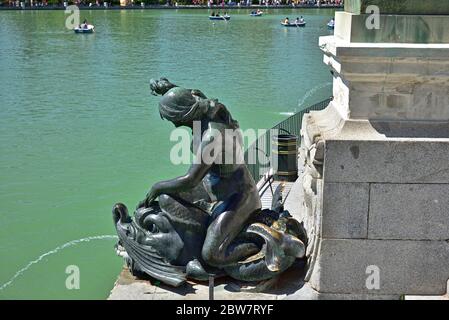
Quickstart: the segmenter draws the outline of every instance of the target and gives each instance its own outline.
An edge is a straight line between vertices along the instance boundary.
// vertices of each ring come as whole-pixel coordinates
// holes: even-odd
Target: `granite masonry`
[[[320,38],[319,44],[324,54],[324,63],[328,65],[333,75],[333,100],[325,110],[311,112],[303,118],[300,149],[305,167],[300,190],[300,207],[297,211],[297,218],[303,220],[308,231],[309,241],[306,281],[323,298],[373,299],[386,298],[398,298],[402,295],[441,295],[446,293],[449,268],[449,35],[445,26],[449,25],[449,6],[442,6],[436,17],[429,7],[422,7],[423,1],[372,1],[355,0],[346,2],[345,12],[336,12],[335,35]],[[366,19],[380,19],[380,29],[367,29]],[[369,5],[378,5],[380,13],[377,17],[363,11]],[[407,3],[407,11],[402,12],[401,6],[391,7],[387,3]],[[377,276],[377,285],[372,286],[367,283]],[[416,15],[402,15],[411,11]]]

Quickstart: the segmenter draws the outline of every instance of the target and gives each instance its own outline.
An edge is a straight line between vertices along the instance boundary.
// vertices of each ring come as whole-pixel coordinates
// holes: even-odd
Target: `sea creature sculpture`
[[[178,87],[165,78],[150,81],[152,94],[162,96],[159,105],[159,112],[162,118],[171,121],[176,127],[184,126],[192,129],[193,137],[192,151],[196,159],[184,176],[156,183],[148,193],[144,200],[139,203],[132,220],[125,205],[118,202],[113,208],[113,219],[119,238],[117,250],[125,259],[133,274],[145,273],[169,285],[178,286],[185,282],[187,278],[203,281],[210,276],[226,275],[242,281],[259,281],[271,278],[281,273],[291,266],[296,259],[304,256],[306,239],[302,225],[288,214],[279,203],[273,203],[273,210],[261,210],[259,191],[243,160],[242,139],[238,123],[234,120],[226,107],[215,99],[209,99],[199,90]],[[203,157],[206,149],[208,158]],[[193,130],[196,124],[200,130]],[[231,131],[232,139],[227,139]]]

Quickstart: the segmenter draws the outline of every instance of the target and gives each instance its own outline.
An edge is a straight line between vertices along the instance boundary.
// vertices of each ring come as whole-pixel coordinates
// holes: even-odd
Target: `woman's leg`
[[[236,194],[228,200],[229,205],[221,207],[222,212],[215,212],[214,215],[216,217],[209,226],[207,232],[205,241],[202,250],[202,256],[206,263],[212,266],[221,267],[235,263],[252,255],[258,252],[260,248],[255,244],[250,242],[238,244],[233,242],[243,229],[248,219],[254,211],[251,198],[241,194]]]

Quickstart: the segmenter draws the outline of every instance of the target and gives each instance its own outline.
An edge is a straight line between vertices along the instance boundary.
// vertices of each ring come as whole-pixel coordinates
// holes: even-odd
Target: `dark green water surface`
[[[133,208],[154,182],[183,174],[186,166],[173,166],[169,161],[171,124],[160,119],[157,109],[158,98],[149,94],[149,78],[165,76],[177,84],[200,89],[208,96],[218,98],[228,107],[243,129],[269,128],[294,111],[331,96],[331,76],[326,66],[322,64],[322,54],[318,47],[318,37],[330,34],[325,25],[334,13],[331,9],[301,10],[272,10],[260,18],[249,17],[247,10],[231,11],[231,21],[209,22],[207,10],[169,10],[81,11],[81,20],[86,18],[96,26],[96,34],[78,35],[66,29],[64,11],[14,11],[0,13],[0,299],[55,299],[103,299],[107,297],[124,262],[114,253],[115,234],[110,211],[113,204],[120,201]],[[78,266],[80,271],[80,290],[66,289],[66,268],[70,265]],[[278,22],[287,15],[292,20],[301,15],[307,20],[307,28],[284,28]]]

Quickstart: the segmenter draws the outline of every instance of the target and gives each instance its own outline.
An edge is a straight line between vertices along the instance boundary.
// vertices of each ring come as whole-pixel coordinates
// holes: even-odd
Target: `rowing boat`
[[[305,27],[306,25],[306,23],[305,22],[299,23],[287,23],[281,22],[281,24],[285,27]]]
[[[209,16],[209,19],[212,20],[230,20],[231,17],[228,15],[224,15],[226,16]]]

